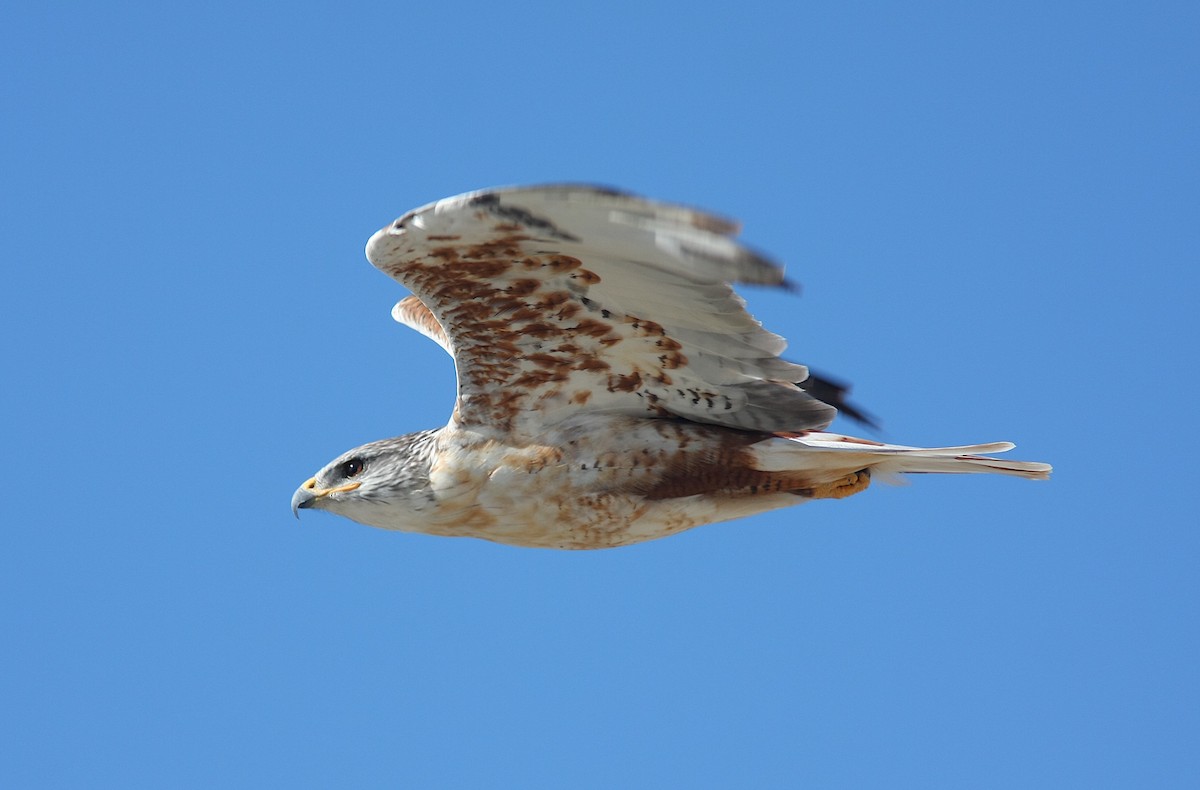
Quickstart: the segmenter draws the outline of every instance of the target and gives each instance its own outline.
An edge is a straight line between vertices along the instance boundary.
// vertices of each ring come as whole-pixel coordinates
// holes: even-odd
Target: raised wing
[[[366,249],[371,262],[414,292],[394,307],[393,316],[443,344],[455,357],[459,393],[454,418],[462,427],[530,436],[583,410],[679,417],[706,423],[771,432],[817,429],[827,426],[836,411],[796,386],[808,376],[806,368],[778,358],[786,341],[762,329],[729,285],[734,282],[784,286],[782,269],[732,240],[737,224],[683,207],[652,202],[630,195],[583,186],[552,186],[481,191],[443,200],[410,212],[372,237]]]

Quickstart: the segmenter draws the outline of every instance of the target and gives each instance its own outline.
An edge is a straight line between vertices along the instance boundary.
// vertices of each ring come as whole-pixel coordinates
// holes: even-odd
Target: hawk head
[[[370,443],[346,452],[328,464],[296,490],[292,498],[292,509],[297,518],[299,509],[319,509],[331,512],[371,526],[394,529],[404,528],[397,521],[398,515],[407,512],[420,512],[422,500],[427,498],[430,463],[434,437],[437,431],[427,431]]]

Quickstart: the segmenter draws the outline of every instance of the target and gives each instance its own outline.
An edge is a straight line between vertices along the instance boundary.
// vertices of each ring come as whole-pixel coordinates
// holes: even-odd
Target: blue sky
[[[8,465],[0,535],[0,784],[10,787],[1193,787],[1200,783],[1200,692],[1194,444],[1200,232],[1200,17],[1193,3],[626,3],[513,5],[447,2],[435,4],[13,4],[0,19],[2,329],[7,340],[0,432]],[[315,512],[296,523],[287,507],[293,488],[334,455],[361,442],[443,424],[452,404],[453,372],[441,349],[388,318],[402,290],[364,261],[369,234],[413,206],[480,186],[567,180],[606,183],[742,218],[745,240],[785,261],[804,296],[746,291],[756,316],[792,340],[791,356],[854,382],[857,399],[885,422],[882,438],[916,445],[1013,439],[1017,457],[1055,463],[1053,482],[931,477],[610,552],[560,553],[378,531]]]

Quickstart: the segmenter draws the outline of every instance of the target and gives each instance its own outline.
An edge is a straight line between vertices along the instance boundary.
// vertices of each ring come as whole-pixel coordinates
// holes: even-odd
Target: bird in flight
[[[383,529],[478,538],[519,546],[571,549],[604,549],[665,537],[704,524],[725,521],[825,498],[841,499],[867,489],[873,475],[982,472],[1045,480],[1050,465],[989,457],[1014,447],[1009,442],[935,448],[901,446],[826,432],[842,399],[839,387],[780,357],[786,342],[757,323],[732,287],[735,282],[788,288],[782,268],[736,241],[738,224],[696,210],[590,186],[560,185],[486,190],[448,198],[409,212],[371,237],[365,250],[371,263],[413,292],[393,307],[392,318],[428,336],[454,357],[458,397],[447,426],[369,443],[340,455],[300,486],[292,498],[292,509],[321,509]]]

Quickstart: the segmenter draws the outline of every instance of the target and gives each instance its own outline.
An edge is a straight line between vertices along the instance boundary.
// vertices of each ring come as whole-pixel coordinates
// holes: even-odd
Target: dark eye
[[[343,463],[340,468],[341,477],[346,478],[351,478],[356,476],[362,472],[364,468],[364,462],[358,458],[353,458]]]

